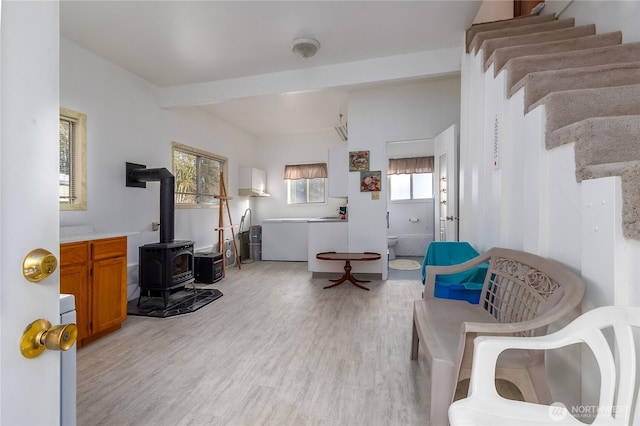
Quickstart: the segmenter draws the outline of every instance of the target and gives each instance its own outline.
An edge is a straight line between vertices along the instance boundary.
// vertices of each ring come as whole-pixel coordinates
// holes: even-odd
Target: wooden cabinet
[[[244,167],[239,167],[238,192],[240,196],[269,196],[266,192],[266,172],[260,169]]]
[[[72,293],[75,297],[78,331],[78,343],[79,347],[120,328],[122,322],[126,319],[127,303],[127,241],[125,237],[103,239],[61,244],[60,251],[60,293]]]

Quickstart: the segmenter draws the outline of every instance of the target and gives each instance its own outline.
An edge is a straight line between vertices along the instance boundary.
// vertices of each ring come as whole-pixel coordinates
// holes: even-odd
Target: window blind
[[[389,159],[389,163],[387,173],[388,175],[399,174],[428,173],[432,173],[434,165],[434,156],[426,156],[424,157],[415,157],[405,158]]]
[[[315,163],[313,164],[305,164],[289,165],[285,165],[284,176],[284,180],[310,179],[321,178],[328,178],[327,163]]]

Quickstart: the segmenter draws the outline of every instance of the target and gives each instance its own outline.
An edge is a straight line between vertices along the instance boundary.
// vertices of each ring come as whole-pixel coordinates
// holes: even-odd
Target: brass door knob
[[[44,249],[40,248],[31,251],[25,258],[23,262],[23,274],[26,279],[32,282],[38,282],[44,279],[53,273],[57,267],[57,259],[52,253]]]
[[[51,323],[44,319],[38,319],[27,326],[21,339],[20,345],[23,356],[30,358],[34,358],[40,355],[45,349],[66,351],[71,348],[76,341],[78,332],[76,324],[61,324],[52,327]]]

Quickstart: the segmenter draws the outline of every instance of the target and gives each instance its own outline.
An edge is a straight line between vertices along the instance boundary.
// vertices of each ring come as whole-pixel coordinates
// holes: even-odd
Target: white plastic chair
[[[452,403],[448,412],[451,425],[560,425],[564,424],[577,425],[585,424],[571,415],[570,411],[560,403],[544,405],[505,399],[497,394],[494,381],[496,360],[502,351],[513,348],[536,350],[554,349],[577,343],[584,343],[590,348],[594,355],[600,370],[601,386],[597,415],[592,425],[631,425],[640,423],[640,395],[636,394],[638,385],[636,358],[639,343],[634,341],[633,327],[640,327],[640,307],[610,306],[588,311],[562,329],[550,335],[534,337],[508,337],[482,336],[475,339],[472,371],[470,381],[469,397]],[[615,348],[613,352],[601,330],[612,327],[615,334]]]

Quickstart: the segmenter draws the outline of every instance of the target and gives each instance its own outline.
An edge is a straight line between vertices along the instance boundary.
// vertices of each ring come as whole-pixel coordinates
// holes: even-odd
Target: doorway
[[[434,191],[433,182],[433,139],[423,139],[388,141],[387,146],[388,173],[387,178],[388,190],[386,199],[387,215],[387,237],[389,249],[388,279],[421,279],[420,270],[427,247],[434,238],[434,219],[435,215],[433,195]]]

